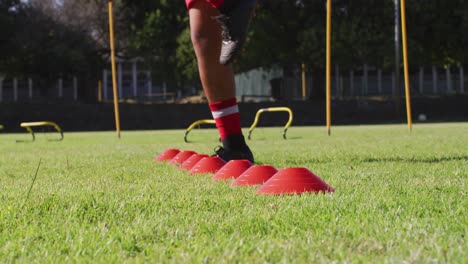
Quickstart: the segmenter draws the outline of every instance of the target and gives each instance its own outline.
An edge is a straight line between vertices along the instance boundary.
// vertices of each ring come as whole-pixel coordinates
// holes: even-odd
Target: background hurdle
[[[287,107],[270,107],[272,108],[267,108],[259,109],[256,114],[254,121],[249,129],[248,136],[249,141],[251,139],[251,135],[253,131],[257,125],[261,114],[265,112],[288,112],[289,114],[289,118],[284,128],[283,133],[283,139],[286,139],[286,134],[288,129],[291,125],[293,120],[293,113],[291,109]]]
[[[32,127],[49,126],[53,127],[56,131],[60,133],[60,139],[50,140],[48,141],[62,141],[64,137],[62,129],[55,123],[50,121],[39,121],[37,122],[23,122],[19,125],[22,127],[26,129],[32,136],[32,141],[35,141],[35,134],[32,128]],[[18,142],[24,142],[26,141],[20,140],[15,141]]]
[[[184,140],[187,144],[188,142],[188,138],[187,140],[188,135],[193,128],[197,127],[203,124],[216,124],[215,120],[211,119],[201,119],[203,120],[198,120],[194,122],[187,128],[185,133],[184,136]]]

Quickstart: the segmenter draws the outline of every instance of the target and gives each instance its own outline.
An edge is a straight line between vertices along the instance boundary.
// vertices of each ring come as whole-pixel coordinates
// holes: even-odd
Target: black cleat
[[[253,155],[251,151],[248,147],[246,149],[240,150],[228,150],[220,146],[215,149],[215,156],[217,156],[224,160],[224,161],[228,162],[231,160],[249,160],[253,165],[254,163],[254,159]]]
[[[220,64],[226,65],[230,63],[239,55],[246,40],[248,26],[256,6],[257,0],[238,0],[235,4],[231,4],[231,6],[224,9],[220,8],[221,15],[215,18],[220,22],[222,30],[222,45],[220,57]]]

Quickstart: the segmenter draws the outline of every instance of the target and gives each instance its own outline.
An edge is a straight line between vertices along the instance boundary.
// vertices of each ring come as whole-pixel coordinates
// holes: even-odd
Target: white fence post
[[[33,83],[32,78],[28,78],[28,95],[30,100],[34,99],[33,98]]]
[[[378,91],[379,95],[382,95],[383,91],[382,86],[382,73],[381,69],[378,69],[377,75],[378,83]]]
[[[132,75],[133,91],[133,95],[135,98],[138,94],[138,89],[137,70],[137,63],[135,60],[132,65]]]
[[[149,71],[146,72],[147,78],[147,91],[148,95],[151,95],[152,93],[152,85],[151,72]]]
[[[123,92],[123,84],[122,79],[123,81],[122,70],[122,63],[118,63],[118,71],[117,75],[118,79],[118,93],[119,99],[122,98]]]
[[[339,97],[339,92],[340,80],[339,82],[340,76],[340,69],[339,64],[335,64],[335,80],[336,96]]]
[[[17,78],[14,78],[13,81],[13,98],[14,102],[17,102],[18,100],[18,82]]]
[[[344,96],[344,79],[341,75],[339,79],[340,80],[339,83],[339,88],[340,94],[339,92],[339,97],[341,100]]]
[[[107,69],[105,69],[104,68],[103,73],[102,88],[104,100],[107,101],[108,99],[108,90],[107,92],[108,76]]]
[[[73,78],[73,97],[76,102],[78,99],[78,83],[77,78],[75,75]]]
[[[424,92],[424,68],[422,67],[420,67],[419,74],[419,93],[422,95]]]
[[[432,66],[433,83],[433,93],[436,94],[437,94],[438,90],[437,83],[438,80],[437,75],[437,70],[435,66]]]
[[[367,64],[364,64],[363,69],[364,70],[363,77],[363,95],[368,95],[368,68]]]
[[[446,71],[446,79],[447,93],[453,93],[452,85],[451,74],[450,68],[451,67],[447,66]]]
[[[463,95],[464,91],[464,71],[463,66],[460,66],[460,70],[459,68],[460,74],[460,91]]]
[[[3,100],[3,86],[4,76],[0,74],[0,102],[4,101]]]
[[[61,77],[58,81],[58,97],[61,98],[63,97],[63,81]]]

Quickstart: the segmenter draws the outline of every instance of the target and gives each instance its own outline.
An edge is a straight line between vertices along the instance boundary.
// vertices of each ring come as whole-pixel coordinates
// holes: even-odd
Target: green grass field
[[[183,143],[183,130],[123,132],[119,141],[114,132],[84,133],[65,133],[64,142],[47,142],[54,134],[38,134],[35,143],[15,143],[15,139],[30,139],[27,134],[0,134],[0,262],[168,262],[172,263],[193,262],[227,263],[242,262],[340,263],[344,262],[411,263],[468,263],[467,238],[468,123],[418,124],[410,134],[405,125],[353,126],[333,127],[331,137],[326,136],[324,127],[292,127],[288,132],[288,141],[281,138],[282,128],[257,128],[250,143],[258,163],[270,164],[279,169],[286,167],[307,167],[337,190],[332,194],[312,194],[289,196],[257,196],[255,187],[231,188],[228,182],[215,182],[210,180],[211,175],[192,176],[170,165],[152,162],[154,157],[169,147],[209,154],[218,143],[216,131],[212,129],[195,130],[188,136],[192,143]],[[43,159],[28,200],[27,195],[40,159]]]

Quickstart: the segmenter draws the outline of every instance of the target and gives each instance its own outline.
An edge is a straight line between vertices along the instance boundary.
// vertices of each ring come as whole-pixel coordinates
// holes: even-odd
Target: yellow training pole
[[[329,136],[331,133],[331,24],[332,0],[327,0],[327,7],[326,30],[326,120],[327,132]]]
[[[114,36],[113,15],[113,7],[112,0],[109,0],[108,4],[109,12],[109,24],[110,38],[111,56],[112,76],[114,104],[115,119],[116,125],[116,130],[118,138],[120,139],[120,126],[119,107],[118,100],[117,85],[116,70],[115,53]]]
[[[406,105],[407,111],[407,117],[408,127],[411,132],[412,128],[412,118],[411,111],[410,88],[409,80],[408,65],[407,45],[406,22],[406,15],[405,0],[401,0],[401,4],[400,8],[401,12],[401,18],[402,36],[404,68],[405,88]]]

